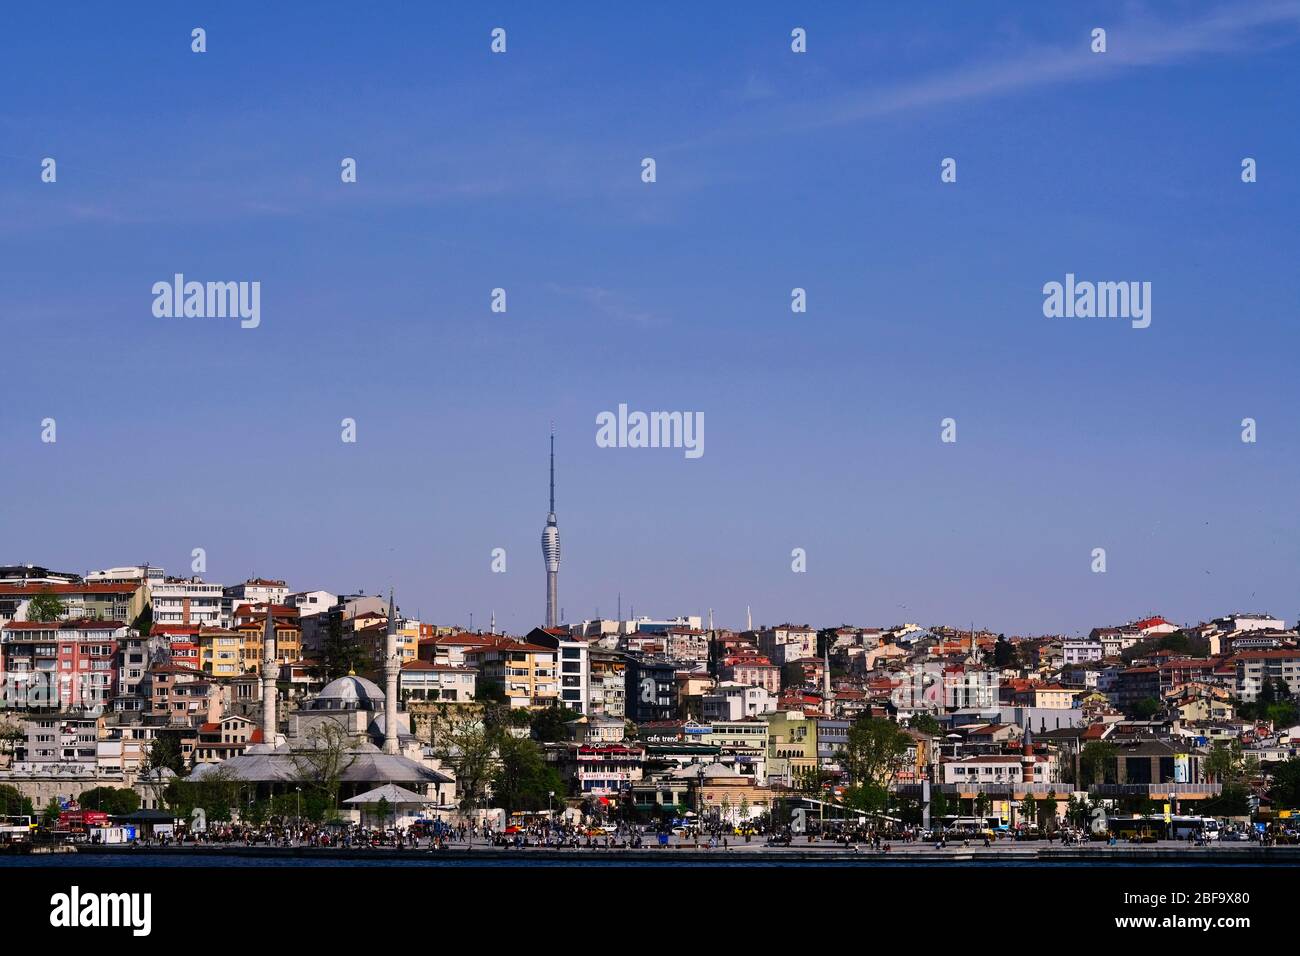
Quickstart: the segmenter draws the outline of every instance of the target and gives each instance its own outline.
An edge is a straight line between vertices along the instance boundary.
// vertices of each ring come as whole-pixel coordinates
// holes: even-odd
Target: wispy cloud
[[[886,114],[1000,96],[1066,82],[1113,79],[1118,70],[1171,64],[1201,56],[1229,54],[1292,43],[1300,36],[1300,2],[1287,0],[1221,9],[1194,21],[1171,24],[1144,18],[1108,27],[1106,54],[1094,54],[1089,47],[1089,35],[1083,32],[1068,46],[1030,50],[1014,60],[983,63],[890,88],[847,94],[818,111],[811,121],[812,125],[844,124]]]
[[[1091,53],[1089,32],[1082,31],[1068,43],[1025,48],[1019,55],[989,59],[891,85],[843,91],[818,102],[785,103],[765,113],[750,112],[742,119],[672,145],[673,151],[805,129],[843,126],[903,112],[942,107],[1012,95],[1063,83],[1105,81],[1131,69],[1175,64],[1206,56],[1240,54],[1285,46],[1300,40],[1300,0],[1269,0],[1220,8],[1192,20],[1170,22],[1139,14],[1123,22],[1097,23],[1107,29],[1108,51],[1104,54]]]
[[[570,286],[548,283],[546,288],[555,294],[584,302],[596,312],[610,319],[620,322],[642,325],[656,325],[661,320],[652,312],[638,308],[631,304],[623,294],[601,286]]]

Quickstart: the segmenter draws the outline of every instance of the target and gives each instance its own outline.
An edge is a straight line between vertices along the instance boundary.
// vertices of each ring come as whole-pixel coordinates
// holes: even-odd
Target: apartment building
[[[720,676],[723,680],[732,681],[742,684],[764,688],[772,694],[780,694],[781,668],[762,656],[725,657],[721,662],[719,669]]]
[[[474,700],[477,688],[477,672],[472,668],[431,663],[427,661],[411,660],[403,663],[399,676],[399,693],[402,700],[460,702]]]
[[[63,608],[61,615],[62,620],[81,620],[88,619],[131,623],[142,613],[149,599],[149,588],[143,584],[121,583],[92,584],[88,583],[9,583],[0,585],[0,624],[27,619],[27,605],[37,594],[51,594],[59,600]]]
[[[1300,692],[1300,650],[1286,649],[1282,650],[1246,651],[1235,655],[1233,659],[1236,668],[1235,681],[1236,695],[1244,702],[1252,702],[1257,699],[1266,682],[1283,685],[1294,695]]]
[[[224,589],[222,585],[214,583],[206,583],[199,577],[183,578],[170,577],[150,587],[154,624],[178,625],[222,626]]]
[[[119,643],[128,633],[126,626],[119,622],[91,620],[47,622],[24,622],[12,621],[0,628],[0,673],[3,677],[3,701],[5,706],[28,709],[41,708],[74,709],[97,713],[103,711],[116,690]]]
[[[285,581],[259,578],[251,578],[239,584],[224,587],[222,598],[222,623],[228,626],[234,624],[233,612],[241,605],[256,605],[267,604],[286,605],[289,591]]]
[[[557,671],[558,653],[556,649],[534,644],[501,641],[497,644],[465,650],[464,657],[466,664],[477,669],[480,685],[495,684],[500,686],[512,708],[536,707],[552,705],[559,700],[559,687]]]
[[[800,659],[817,657],[817,631],[811,627],[786,624],[777,627],[760,629],[757,633],[757,644],[760,652],[776,665],[783,665]]]
[[[15,743],[13,769],[20,773],[63,773],[94,774],[97,764],[97,741],[101,720],[84,714],[61,713],[27,719],[21,724],[26,736]]]
[[[217,627],[202,627],[198,635],[200,669],[211,676],[219,678],[234,678],[243,673],[243,647],[244,639],[240,632]]]
[[[242,605],[234,612],[239,623],[234,628],[241,638],[241,667],[243,673],[259,673],[263,654],[267,605],[257,606]],[[301,659],[301,630],[299,626],[296,609],[277,605],[271,607],[274,623],[276,644],[275,653],[276,659],[283,663],[291,663]]]

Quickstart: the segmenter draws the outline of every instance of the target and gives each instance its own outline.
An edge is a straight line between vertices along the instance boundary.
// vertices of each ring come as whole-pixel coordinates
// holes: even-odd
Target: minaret
[[[263,742],[272,749],[276,745],[277,729],[277,713],[276,702],[279,667],[276,649],[276,637],[272,602],[268,601],[266,607],[266,618],[264,630],[262,660],[260,666],[260,673],[262,689],[262,730]]]
[[[547,592],[545,628],[555,628],[558,623],[558,575],[560,556],[560,545],[555,510],[554,445],[554,427],[552,423],[552,431],[550,439],[550,507],[546,524],[541,540],[547,579]]]
[[[831,677],[831,673],[829,661],[829,640],[828,642],[823,663],[823,702],[826,713],[833,715],[831,700],[832,698]]]
[[[390,599],[386,627],[384,670],[385,684],[385,718],[383,752],[389,754],[398,754],[397,704],[398,700],[398,680],[400,669],[400,659],[397,648],[397,622],[392,589],[390,587]]]

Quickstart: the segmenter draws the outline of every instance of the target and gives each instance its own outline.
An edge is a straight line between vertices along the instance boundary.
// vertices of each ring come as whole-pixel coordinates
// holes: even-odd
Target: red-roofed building
[[[780,667],[771,663],[766,657],[756,654],[751,655],[726,657],[720,663],[719,671],[722,679],[757,687],[761,687],[773,694],[778,694],[780,690],[781,671]]]
[[[417,658],[423,661],[454,666],[465,666],[465,651],[494,646],[505,640],[500,636],[466,632],[459,632],[454,634],[431,637],[420,637]]]
[[[241,637],[241,665],[244,673],[260,673],[263,650],[267,605],[241,605],[235,612],[237,624],[234,629]],[[275,628],[275,656],[279,662],[293,662],[302,658],[301,630],[297,608],[273,604],[272,611]]]
[[[240,715],[228,715],[217,721],[206,722],[199,727],[194,753],[194,763],[218,763],[230,757],[242,754],[249,745],[263,742],[262,732],[255,721]]]
[[[54,622],[9,622],[0,629],[0,689],[4,706],[19,708],[53,708],[101,713],[116,690],[119,642],[127,636],[127,627],[120,621],[71,620]]]
[[[173,725],[196,726],[217,720],[220,715],[222,702],[218,688],[203,671],[174,664],[162,664],[149,667],[142,688],[149,701],[148,715]]]
[[[25,606],[37,594],[51,594],[59,599],[63,607],[62,618],[66,620],[92,619],[130,623],[136,620],[148,602],[148,590],[143,584],[121,583],[99,583],[65,584],[34,583],[29,584],[8,583],[0,585],[0,626],[25,615]]]
[[[500,686],[512,708],[550,706],[559,701],[558,650],[529,643],[503,641],[497,644],[468,649],[463,654],[466,664],[477,669],[480,685],[492,683]]]
[[[1137,629],[1145,636],[1156,636],[1175,632],[1179,629],[1177,625],[1173,624],[1160,616],[1153,616],[1133,623],[1131,626]]]

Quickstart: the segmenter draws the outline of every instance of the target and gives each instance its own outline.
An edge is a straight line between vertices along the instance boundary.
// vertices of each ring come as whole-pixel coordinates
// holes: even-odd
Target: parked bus
[[[1191,816],[1172,816],[1167,823],[1163,813],[1143,816],[1123,817],[1110,817],[1107,822],[1109,831],[1119,839],[1134,838],[1186,840],[1190,838],[1214,842],[1220,838],[1220,826],[1218,820],[1209,817]]]
[[[34,826],[31,816],[23,815],[15,816],[0,816],[0,843],[27,843],[31,841],[31,836]]]

